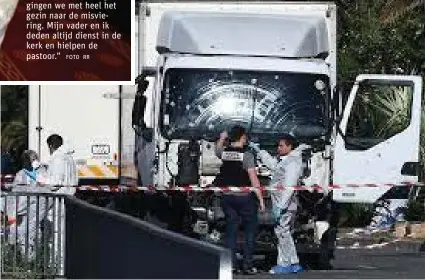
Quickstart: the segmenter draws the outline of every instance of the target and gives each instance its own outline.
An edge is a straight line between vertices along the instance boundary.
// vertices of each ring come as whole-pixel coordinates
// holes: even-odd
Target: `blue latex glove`
[[[26,169],[24,169],[25,174],[33,181],[36,182],[37,180],[37,173],[34,171],[30,171]]]
[[[252,151],[253,149],[255,153],[259,153],[260,151],[260,145],[254,142],[249,141],[251,142],[248,143],[248,147],[252,149]]]

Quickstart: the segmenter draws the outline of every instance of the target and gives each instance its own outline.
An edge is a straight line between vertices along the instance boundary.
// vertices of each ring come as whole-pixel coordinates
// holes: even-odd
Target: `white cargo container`
[[[119,99],[104,98],[105,94],[116,93],[120,91],[120,86],[62,86],[50,85],[36,86],[30,85],[29,90],[29,120],[28,125],[29,133],[28,146],[39,153],[42,161],[48,161],[49,153],[46,141],[49,135],[58,134],[63,137],[65,145],[74,151],[74,155],[78,168],[79,179],[96,180],[103,179],[118,179],[119,139]]]

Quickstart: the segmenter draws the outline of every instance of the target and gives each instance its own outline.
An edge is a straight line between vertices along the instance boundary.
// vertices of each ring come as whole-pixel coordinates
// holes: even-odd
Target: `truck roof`
[[[324,16],[311,16],[243,13],[223,13],[168,11],[163,14],[158,32],[156,48],[159,53],[182,53],[208,55],[231,55],[277,57],[296,58],[317,57],[326,58],[329,52],[327,28]]]

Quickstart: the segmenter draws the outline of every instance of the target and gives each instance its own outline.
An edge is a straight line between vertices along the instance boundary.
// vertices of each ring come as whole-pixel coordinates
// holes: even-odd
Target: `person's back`
[[[255,166],[248,165],[253,161],[253,155],[244,148],[234,147],[229,147],[225,147],[221,153],[221,158],[223,162],[220,168],[220,172],[216,178],[215,184],[219,186],[235,186],[239,187],[252,185],[247,171],[248,168],[255,168]]]
[[[232,128],[230,135],[231,141],[230,146],[224,148],[224,143],[227,136],[227,132],[222,133],[219,140],[216,145],[216,155],[224,161],[214,183],[220,186],[235,186],[239,187],[246,186],[252,186],[258,189],[257,191],[248,193],[244,192],[228,193],[223,194],[221,202],[221,206],[225,215],[226,221],[227,246],[232,252],[232,265],[235,272],[239,271],[237,261],[236,254],[237,242],[236,242],[239,220],[241,220],[244,229],[245,241],[243,244],[243,273],[252,274],[257,272],[253,265],[253,253],[255,245],[255,236],[257,225],[257,216],[259,204],[262,211],[264,208],[264,202],[261,194],[259,191],[260,185],[255,168],[255,162],[253,154],[246,151],[247,137],[244,127],[236,126]]]
[[[78,178],[76,165],[72,155],[74,151],[69,149],[63,144],[63,140],[61,136],[56,134],[52,134],[47,139],[47,143],[51,156],[51,157],[48,163],[48,175],[45,184],[52,186],[57,186],[61,187],[55,192],[58,194],[72,195],[75,193],[78,182]],[[52,219],[54,226],[53,231],[54,239],[56,240],[64,238],[64,228],[58,225],[65,225],[65,207],[64,207],[63,199],[55,205],[54,213],[60,213],[60,214],[52,216],[52,210],[49,214],[49,219]],[[63,252],[64,252],[63,244],[58,244],[56,243],[53,250],[57,260],[60,260],[64,258]]]
[[[52,154],[51,158],[49,162],[48,177],[50,181],[48,182],[52,185],[69,186],[73,186],[77,185],[78,181],[77,176],[77,171],[76,164],[72,156],[73,151],[68,150],[63,145],[56,150]]]
[[[63,143],[62,137],[56,134],[54,134],[48,137],[47,142],[51,155],[51,157],[48,163],[48,176],[46,184],[58,186],[68,187],[70,188],[62,188],[66,193],[73,194],[75,191],[74,187],[78,184],[78,177],[76,165],[72,155],[74,151],[67,148]]]

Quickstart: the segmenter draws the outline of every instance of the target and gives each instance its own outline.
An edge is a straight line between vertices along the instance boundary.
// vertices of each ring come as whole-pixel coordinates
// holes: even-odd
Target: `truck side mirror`
[[[147,142],[152,142],[153,138],[153,134],[154,134],[153,128],[147,127],[146,126],[144,130],[143,128],[142,135],[143,139]]]
[[[132,110],[132,126],[138,126],[143,128],[147,127],[146,126],[144,122],[144,114],[146,106],[147,100],[146,96],[143,95],[143,92],[139,92],[139,89],[135,97]],[[147,89],[148,82],[146,80],[146,84],[145,85]],[[138,89],[142,88],[140,87],[142,86],[138,85]]]
[[[148,88],[149,82],[145,77],[154,77],[157,73],[156,67],[142,67],[140,75],[136,79],[137,91],[133,105],[132,114],[132,126],[136,134],[142,137],[145,141],[150,142],[153,140],[153,128],[147,127],[144,121],[144,117],[146,108],[147,100],[146,96],[144,94]]]
[[[143,78],[144,79],[138,79],[137,84],[137,91],[133,105],[132,112],[132,126],[136,134],[143,137],[147,142],[151,142],[153,138],[153,129],[147,127],[144,121],[145,110],[146,108],[147,99],[144,93],[147,89],[149,85],[149,81]]]
[[[141,70],[141,74],[136,78],[136,82],[137,84],[139,80],[142,80],[146,78],[147,77],[155,77],[157,73],[157,69],[155,67],[143,66]]]
[[[337,120],[340,119],[341,113],[342,115],[341,105],[341,89],[339,86],[335,86],[333,90],[332,98],[331,103],[332,117],[334,121],[338,123]]]

